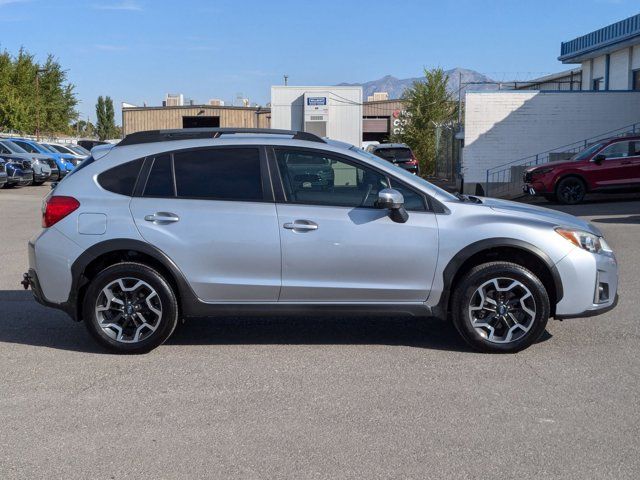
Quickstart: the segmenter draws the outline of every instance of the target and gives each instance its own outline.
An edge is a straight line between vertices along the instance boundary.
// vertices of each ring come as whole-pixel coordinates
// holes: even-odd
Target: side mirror
[[[595,156],[593,160],[597,165],[601,165],[606,159],[606,156],[602,154],[599,154]]]
[[[379,208],[384,208],[390,210],[389,216],[393,222],[400,223],[405,223],[408,219],[408,214],[404,206],[404,199],[402,194],[398,191],[390,188],[386,188],[381,190],[378,194],[378,198],[375,205]]]

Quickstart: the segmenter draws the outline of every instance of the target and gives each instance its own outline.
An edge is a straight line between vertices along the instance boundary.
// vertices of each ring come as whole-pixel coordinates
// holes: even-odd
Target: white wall
[[[327,136],[332,139],[347,142],[357,146],[361,146],[362,138],[362,87],[340,86],[271,86],[271,129],[303,130],[304,120],[304,108],[303,97],[305,92],[322,94],[329,93],[328,106]]]
[[[640,92],[550,92],[521,90],[517,91],[485,92],[470,92],[465,95],[465,146],[463,150],[463,173],[465,183],[485,183],[487,169],[611,131],[640,121]]]
[[[637,45],[633,47],[632,56],[632,67],[631,65],[632,70],[640,69],[640,45]]]

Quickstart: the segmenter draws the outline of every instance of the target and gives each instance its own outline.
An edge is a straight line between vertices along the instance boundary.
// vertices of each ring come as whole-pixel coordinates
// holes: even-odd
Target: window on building
[[[177,197],[218,200],[261,201],[263,196],[259,150],[255,148],[222,148],[218,149],[206,149],[183,152],[174,154],[174,168],[177,193]]]
[[[597,91],[602,90],[603,86],[603,78],[597,78],[592,80],[592,90]]]
[[[632,90],[636,91],[640,91],[640,69],[639,69],[632,72]]]

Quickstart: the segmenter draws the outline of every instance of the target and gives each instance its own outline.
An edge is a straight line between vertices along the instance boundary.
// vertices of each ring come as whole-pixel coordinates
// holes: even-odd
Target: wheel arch
[[[180,312],[193,300],[198,299],[181,271],[169,257],[153,245],[138,240],[128,239],[112,239],[93,245],[75,260],[71,267],[72,279],[72,288],[67,304],[71,306],[71,316],[77,321],[81,321],[82,304],[87,287],[91,280],[106,267],[125,261],[131,261],[144,264],[158,271],[173,288],[177,298]]]
[[[554,263],[546,253],[537,247],[523,240],[507,238],[494,238],[479,241],[467,246],[457,253],[449,262],[443,272],[443,293],[437,308],[443,316],[447,316],[450,311],[451,293],[462,276],[472,268],[483,263],[499,260],[509,261],[520,265],[532,271],[541,281],[545,287],[550,298],[551,308],[551,316],[555,316],[555,306],[563,297],[563,287],[561,277]]]
[[[568,178],[576,178],[584,184],[586,192],[590,192],[589,184],[583,174],[579,172],[573,171],[564,172],[559,175],[554,179],[553,186],[553,190],[554,194],[557,194],[557,188],[560,182]]]

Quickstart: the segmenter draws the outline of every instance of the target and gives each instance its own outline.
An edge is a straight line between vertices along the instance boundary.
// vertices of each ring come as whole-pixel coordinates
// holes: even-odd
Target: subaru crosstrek
[[[449,194],[401,168],[355,147],[306,133],[272,130],[197,129],[133,133],[115,146],[97,150],[48,194],[43,205],[43,230],[29,241],[29,269],[22,281],[40,303],[66,311],[74,320],[82,320],[98,342],[116,352],[146,352],[167,340],[181,318],[221,315],[344,312],[424,315],[451,319],[463,338],[476,349],[489,352],[515,352],[539,340],[550,317],[562,318],[593,315],[612,309],[617,300],[617,260],[598,229],[586,221],[559,212],[506,201]],[[301,163],[331,169],[330,180],[300,179]]]

